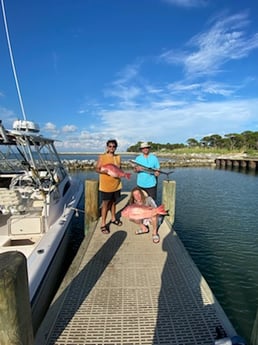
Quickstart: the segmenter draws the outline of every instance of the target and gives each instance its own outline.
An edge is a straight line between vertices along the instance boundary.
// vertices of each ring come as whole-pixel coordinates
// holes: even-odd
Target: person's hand
[[[100,172],[101,170],[101,173],[109,175],[108,173],[108,169],[106,169],[102,167],[101,166]]]
[[[136,173],[137,172],[143,171],[143,168],[137,165],[134,169],[135,169]]]
[[[157,178],[160,174],[160,172],[159,171],[155,171],[154,174]]]

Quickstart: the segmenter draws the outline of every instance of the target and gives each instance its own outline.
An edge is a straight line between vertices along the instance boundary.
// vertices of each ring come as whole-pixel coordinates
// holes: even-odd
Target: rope
[[[12,49],[9,36],[7,21],[5,11],[4,0],[1,0],[1,5],[3,14],[4,24],[6,35],[8,46],[10,58],[11,59],[12,69],[14,75],[16,86],[17,91],[20,105],[23,116],[23,118],[26,122],[26,117],[24,109],[23,102],[20,91],[18,80],[16,72],[12,50]]]

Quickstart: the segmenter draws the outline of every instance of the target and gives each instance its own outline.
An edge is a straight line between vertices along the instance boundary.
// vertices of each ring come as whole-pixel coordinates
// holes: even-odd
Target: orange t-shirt
[[[103,192],[114,192],[120,190],[122,187],[121,179],[119,178],[115,178],[106,174],[99,174],[99,190]],[[111,156],[107,154],[101,154],[99,158],[99,159],[101,166],[105,165],[106,164],[113,164],[120,168],[121,162],[121,157],[118,155]]]

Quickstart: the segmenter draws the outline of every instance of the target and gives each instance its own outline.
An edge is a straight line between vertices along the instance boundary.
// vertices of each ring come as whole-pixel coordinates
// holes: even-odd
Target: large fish
[[[168,214],[164,207],[164,205],[161,205],[155,208],[148,206],[133,204],[132,204],[128,206],[123,210],[122,209],[121,215],[126,218],[138,220],[149,218],[151,218],[157,215],[166,215]]]
[[[105,173],[112,177],[117,178],[125,177],[126,179],[130,179],[131,175],[131,173],[127,173],[122,170],[115,165],[113,164],[106,164],[101,167],[100,171]]]

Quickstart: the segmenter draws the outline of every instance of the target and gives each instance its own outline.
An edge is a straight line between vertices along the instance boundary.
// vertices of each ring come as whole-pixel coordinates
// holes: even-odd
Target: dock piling
[[[85,183],[85,231],[89,226],[89,224],[98,219],[99,215],[99,201],[98,194],[99,196],[98,187],[98,181],[96,180],[86,180]]]
[[[163,203],[165,207],[169,214],[167,217],[167,219],[172,226],[174,224],[175,216],[175,209],[176,189],[176,182],[174,181],[163,181],[162,200],[162,205]]]
[[[33,334],[31,310],[29,298],[29,293],[26,258],[22,253],[17,251],[13,251],[0,254],[0,335],[0,341],[1,345],[33,345]]]

